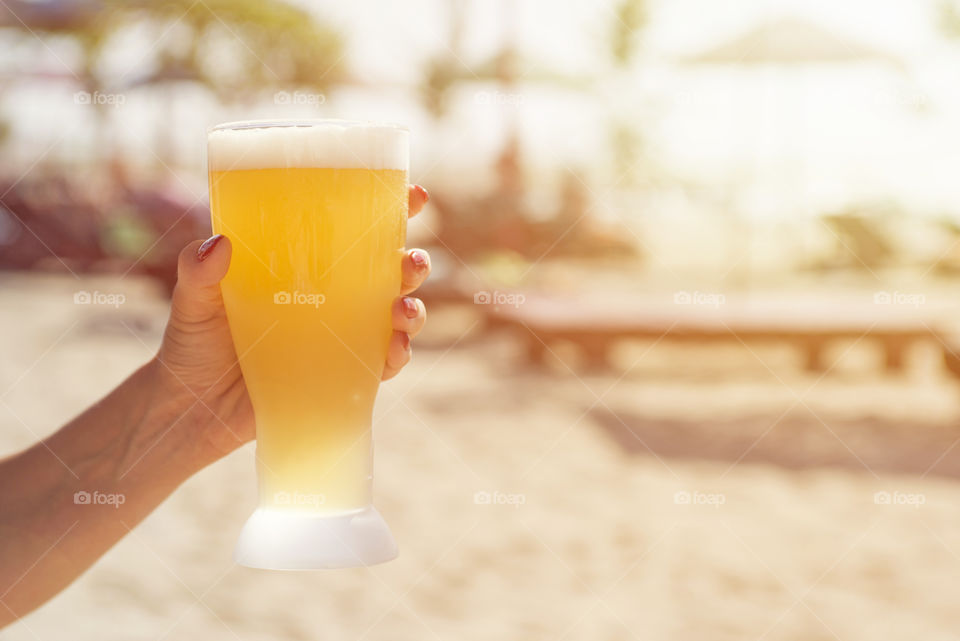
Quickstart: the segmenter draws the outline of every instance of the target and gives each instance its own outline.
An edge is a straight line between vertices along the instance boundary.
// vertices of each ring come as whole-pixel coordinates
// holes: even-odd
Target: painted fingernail
[[[222,234],[217,234],[204,241],[197,250],[197,259],[202,262],[209,256],[224,237]]]
[[[409,334],[405,333],[402,333],[402,337],[401,340],[404,350],[408,350],[410,347],[410,338]]]
[[[419,185],[414,185],[414,190],[418,192],[423,199],[425,205],[429,200],[429,194],[425,188]]]
[[[403,297],[402,300],[402,305],[406,316],[411,319],[415,318],[419,312],[418,306],[414,298],[407,297]]]
[[[411,259],[417,269],[420,270],[424,269],[428,264],[428,257],[425,251],[419,250],[415,250],[411,252]]]

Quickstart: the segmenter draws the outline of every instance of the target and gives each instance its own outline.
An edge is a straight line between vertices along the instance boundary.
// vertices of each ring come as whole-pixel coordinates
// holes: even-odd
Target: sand
[[[517,346],[505,337],[479,336],[470,309],[435,312],[408,371],[384,387],[377,408],[376,503],[394,530],[402,555],[392,563],[366,569],[289,573],[249,570],[231,563],[231,547],[255,500],[252,450],[248,446],[195,476],[64,593],[0,634],[5,639],[388,639],[393,641],[435,639],[678,639],[863,640],[885,638],[957,639],[960,623],[955,590],[960,569],[960,541],[956,518],[960,497],[955,471],[960,391],[940,373],[934,353],[919,353],[901,379],[883,378],[856,347],[820,382],[796,367],[784,349],[696,351],[663,345],[626,348],[619,360],[634,369],[579,378],[557,363],[545,374],[517,367]],[[2,275],[0,279],[0,391],[0,452],[11,452],[48,433],[115,385],[157,347],[166,304],[143,282]],[[124,293],[128,301],[118,309],[73,304],[79,289]],[[925,443],[903,458],[904,443]]]

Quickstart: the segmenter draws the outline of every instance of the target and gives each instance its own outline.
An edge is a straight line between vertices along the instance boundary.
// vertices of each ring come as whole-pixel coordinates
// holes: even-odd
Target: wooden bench
[[[830,342],[864,340],[876,344],[883,350],[886,370],[896,373],[904,368],[905,353],[914,342],[938,339],[929,322],[914,309],[888,305],[819,302],[815,300],[798,302],[730,303],[714,306],[643,301],[599,301],[529,297],[521,305],[484,306],[486,327],[511,330],[524,341],[526,358],[532,364],[544,363],[550,344],[562,341],[575,345],[581,350],[589,368],[607,368],[612,347],[619,341],[635,339],[696,343],[736,343],[773,342],[793,345],[802,352],[806,368],[811,371],[825,371],[824,350]]]

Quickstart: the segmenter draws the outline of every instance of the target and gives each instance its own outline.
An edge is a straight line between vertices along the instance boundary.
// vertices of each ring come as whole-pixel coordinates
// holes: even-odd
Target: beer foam
[[[211,171],[278,168],[356,168],[408,170],[409,133],[406,129],[393,125],[361,122],[326,120],[299,120],[225,123],[210,130],[208,136],[208,166]]]

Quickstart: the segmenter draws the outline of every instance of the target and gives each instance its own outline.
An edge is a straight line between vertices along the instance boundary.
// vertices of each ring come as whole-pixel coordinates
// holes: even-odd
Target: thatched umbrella
[[[764,22],[727,41],[695,54],[679,58],[681,64],[708,74],[721,70],[742,73],[744,79],[756,78],[755,74],[762,71],[782,91],[764,92],[759,101],[744,100],[743,112],[753,114],[753,110],[760,110],[749,120],[762,122],[765,110],[780,122],[772,129],[781,140],[778,146],[785,149],[784,139],[798,139],[802,148],[807,142],[807,133],[803,128],[804,118],[792,119],[790,114],[804,108],[804,90],[811,81],[807,71],[812,68],[836,70],[840,73],[849,73],[850,69],[866,65],[889,70],[900,76],[905,69],[897,58],[870,46],[837,34],[825,27],[801,18],[784,17]],[[794,184],[796,194],[804,193],[799,188],[803,173],[803,163],[799,162],[795,170],[781,172],[777,175]],[[798,207],[800,199],[784,198],[783,208]],[[755,165],[750,183],[754,185],[763,184],[756,176],[763,170]],[[749,224],[738,236],[748,243]],[[748,144],[769,142],[761,137],[756,140],[743,140]],[[745,250],[741,248],[733,248],[738,260]],[[747,86],[739,95],[745,95],[752,87]]]
[[[830,64],[860,62],[876,62],[892,64],[899,67],[900,62],[892,56],[868,46],[840,36],[821,26],[800,18],[786,17],[762,23],[745,33],[705,51],[679,59],[686,64],[731,65],[806,65],[822,63]]]

